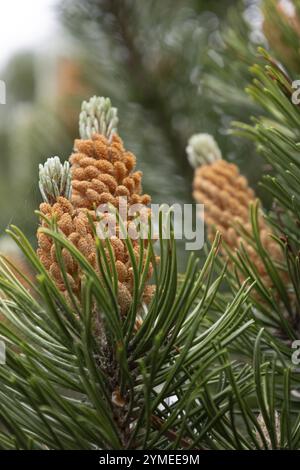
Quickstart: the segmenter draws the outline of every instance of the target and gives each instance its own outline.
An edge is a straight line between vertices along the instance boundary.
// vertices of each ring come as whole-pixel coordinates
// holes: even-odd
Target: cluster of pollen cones
[[[234,253],[242,244],[265,285],[271,286],[271,280],[262,261],[260,256],[249,241],[253,238],[253,232],[250,217],[250,204],[256,200],[253,190],[249,187],[247,179],[241,175],[237,166],[224,160],[219,157],[219,149],[217,148],[214,153],[218,152],[218,158],[208,163],[200,161],[200,165],[195,168],[193,187],[193,196],[196,202],[200,204],[204,204],[204,212],[208,238],[213,241],[217,230],[221,233],[224,241],[230,251]],[[258,220],[262,245],[274,262],[278,262],[282,261],[282,253],[279,246],[270,235],[272,234],[270,227],[268,227],[261,213]]]
[[[97,272],[102,276],[97,261],[94,231],[91,225],[91,219],[96,224],[98,217],[97,207],[103,204],[110,204],[118,208],[120,197],[126,198],[128,211],[133,204],[149,205],[151,201],[150,196],[143,194],[141,185],[142,175],[140,171],[134,171],[136,162],[135,156],[124,149],[122,141],[118,135],[114,132],[110,140],[103,135],[94,133],[90,139],[81,139],[75,140],[74,151],[70,158],[72,183],[72,195],[70,200],[60,195],[53,204],[47,202],[41,203],[40,210],[47,220],[56,217],[58,229],[86,258]],[[133,268],[125,240],[119,237],[119,227],[117,226],[116,234],[109,238],[115,259],[111,260],[108,249],[103,239],[104,249],[110,264],[114,262],[118,277],[118,300],[121,313],[125,315],[131,305],[133,290]],[[41,261],[52,277],[61,291],[67,294],[66,287],[56,256],[56,252],[53,240],[40,230],[38,230],[38,255]],[[62,252],[70,286],[76,295],[80,296],[82,273],[77,262],[65,247]],[[146,284],[143,295],[143,301],[149,304],[154,292],[154,286]],[[139,239],[131,239],[137,263],[139,259],[140,243]],[[144,240],[143,258],[147,257],[147,240]],[[150,263],[147,275],[149,279],[152,274],[152,264]],[[46,219],[42,218],[41,227],[49,226]],[[128,216],[127,221],[133,218]]]

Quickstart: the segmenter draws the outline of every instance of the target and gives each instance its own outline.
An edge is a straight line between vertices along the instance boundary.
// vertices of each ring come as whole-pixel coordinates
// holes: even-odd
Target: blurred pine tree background
[[[144,191],[153,195],[153,203],[192,203],[191,192],[192,171],[187,163],[185,149],[187,140],[194,132],[209,132],[215,136],[228,160],[236,161],[254,188],[260,176],[262,164],[248,141],[226,138],[232,119],[246,120],[258,111],[242,93],[242,84],[247,84],[249,78],[248,65],[252,63],[257,44],[266,43],[259,1],[212,0],[151,0],[147,1],[127,0],[60,0],[56,6],[56,17],[60,27],[50,43],[44,45],[40,51],[21,51],[10,60],[0,75],[7,85],[7,105],[0,107],[0,187],[1,201],[0,222],[1,232],[12,222],[21,227],[29,236],[34,235],[37,223],[33,213],[40,199],[36,185],[38,162],[46,160],[50,156],[59,155],[63,161],[70,155],[74,139],[78,134],[76,121],[77,111],[82,100],[94,94],[108,96],[119,110],[120,120],[120,133],[128,148],[138,155],[140,168],[144,173]],[[182,259],[185,255],[183,242],[179,248]],[[234,35],[229,27],[233,22],[235,26]],[[258,189],[258,195],[264,199],[263,193]]]

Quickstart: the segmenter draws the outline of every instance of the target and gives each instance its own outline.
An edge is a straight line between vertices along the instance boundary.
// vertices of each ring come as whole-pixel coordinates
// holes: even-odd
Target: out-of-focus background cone
[[[246,178],[240,174],[239,169],[236,165],[228,162],[223,159],[217,143],[211,135],[199,133],[192,136],[189,140],[187,148],[188,160],[195,169],[193,185],[193,196],[196,202],[204,205],[204,221],[206,225],[208,238],[212,242],[217,231],[221,232],[225,244],[233,253],[239,249],[242,244],[265,284],[271,286],[271,281],[264,264],[259,255],[243,235],[241,229],[249,234],[249,238],[253,238],[250,216],[250,204],[255,201],[255,193],[249,186]],[[272,230],[267,225],[261,212],[258,220],[262,244],[274,261],[282,261],[282,253],[277,243],[271,238]]]

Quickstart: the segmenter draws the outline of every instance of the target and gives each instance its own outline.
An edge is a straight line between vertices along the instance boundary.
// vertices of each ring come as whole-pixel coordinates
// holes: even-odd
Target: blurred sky
[[[38,46],[40,47],[42,42],[49,40],[51,32],[55,30],[55,16],[54,7],[58,0],[6,0],[1,2],[0,52],[0,68],[2,68],[8,60],[17,50],[30,48]]]

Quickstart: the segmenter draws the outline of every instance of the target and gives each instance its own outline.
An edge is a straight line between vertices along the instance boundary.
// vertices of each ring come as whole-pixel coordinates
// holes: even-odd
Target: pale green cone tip
[[[45,202],[52,204],[56,202],[58,196],[62,196],[68,199],[72,198],[71,197],[71,177],[70,166],[68,162],[66,161],[62,164],[59,157],[55,155],[55,157],[48,158],[44,165],[40,164],[39,167],[39,186],[42,197]]]
[[[191,166],[195,168],[204,164],[210,164],[218,160],[222,159],[222,155],[219,147],[212,135],[205,133],[199,133],[191,136],[188,142],[186,149],[188,160]]]
[[[92,135],[96,133],[104,135],[107,139],[111,140],[113,134],[117,132],[118,119],[117,112],[117,108],[113,107],[109,98],[93,96],[88,102],[84,101],[82,104],[81,112],[79,118],[79,131],[81,139],[91,139]]]

